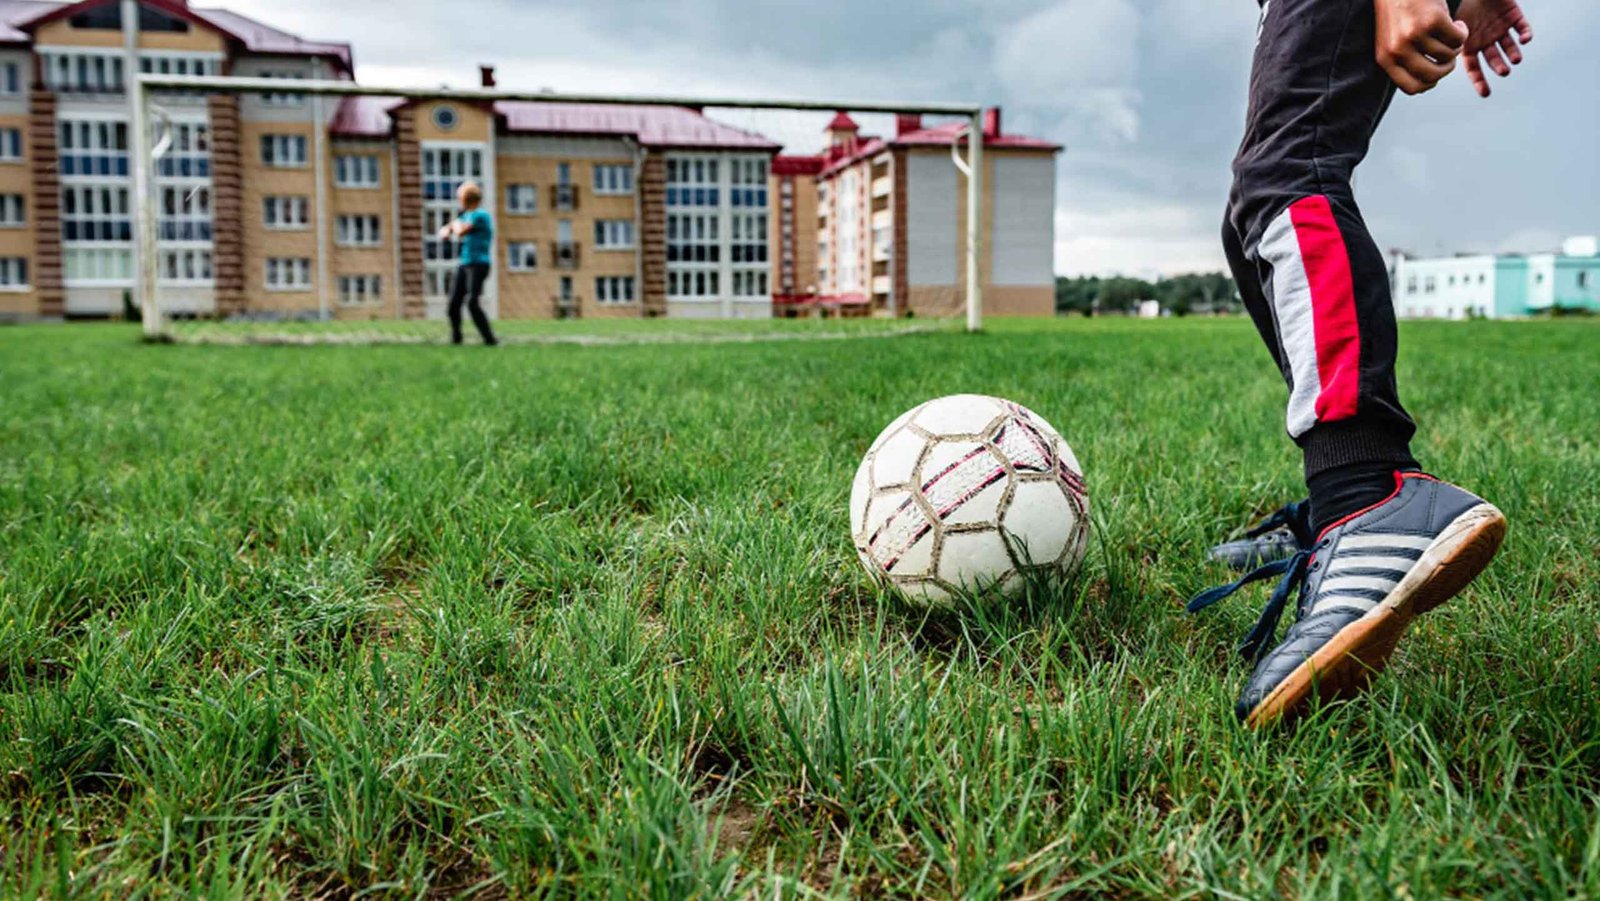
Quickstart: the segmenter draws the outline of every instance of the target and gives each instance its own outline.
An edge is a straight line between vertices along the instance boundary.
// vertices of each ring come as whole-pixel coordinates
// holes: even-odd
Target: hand
[[[453,229],[451,225],[447,225],[438,230],[437,237],[441,240],[448,240],[453,237]]]
[[[1401,91],[1409,95],[1421,94],[1431,89],[1452,71],[1467,39],[1468,29],[1466,25],[1452,20],[1445,0],[1374,0],[1377,24],[1376,59]]]
[[[1486,99],[1492,92],[1483,68],[1485,64],[1500,77],[1510,76],[1512,67],[1524,61],[1521,46],[1533,40],[1533,29],[1516,0],[1465,0],[1459,11],[1459,17],[1470,29],[1463,50],[1467,75],[1477,93]]]

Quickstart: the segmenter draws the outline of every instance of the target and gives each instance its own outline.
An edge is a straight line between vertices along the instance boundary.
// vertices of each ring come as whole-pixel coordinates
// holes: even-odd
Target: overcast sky
[[[583,91],[984,102],[1004,105],[1006,129],[1054,139],[1069,146],[1060,161],[1056,266],[1061,274],[1170,273],[1222,267],[1216,235],[1229,178],[1227,167],[1239,139],[1256,16],[1253,0],[588,0],[561,4],[547,0],[228,0],[218,3],[306,36],[352,41],[360,80],[369,83],[474,86],[478,62],[497,63],[502,86]],[[1592,0],[1523,0],[1538,33],[1524,65],[1486,101],[1476,98],[1459,72],[1424,98],[1399,98],[1360,173],[1357,193],[1380,244],[1420,252],[1553,250],[1566,235],[1600,233],[1600,52],[1600,4]],[[796,114],[764,114],[754,125],[781,140],[806,141],[817,123]]]

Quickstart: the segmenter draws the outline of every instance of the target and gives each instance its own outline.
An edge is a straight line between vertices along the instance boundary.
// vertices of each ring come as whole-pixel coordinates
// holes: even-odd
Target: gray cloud
[[[814,0],[588,0],[581,4],[534,0],[460,0],[452,5],[411,0],[218,0],[242,12],[315,37],[351,39],[363,81],[403,84],[469,83],[479,62],[499,63],[503,84],[571,90],[865,98],[892,100],[982,100],[1005,105],[1008,126],[1069,144],[1061,162],[1057,262],[1060,272],[1168,272],[1222,265],[1215,234],[1228,183],[1227,166],[1240,134],[1256,12],[1251,0]],[[1421,251],[1546,249],[1565,234],[1600,232],[1600,57],[1587,44],[1600,30],[1600,5],[1587,0],[1547,0],[1527,5],[1538,32],[1525,65],[1487,101],[1477,99],[1458,75],[1427,96],[1398,101],[1360,174],[1358,190],[1379,243]],[[805,149],[816,144],[817,120],[800,114],[751,114],[742,121]]]

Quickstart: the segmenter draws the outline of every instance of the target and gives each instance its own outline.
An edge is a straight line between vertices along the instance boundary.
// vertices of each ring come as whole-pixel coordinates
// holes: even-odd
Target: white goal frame
[[[309,80],[287,83],[280,79],[220,76],[176,76],[140,73],[132,84],[130,137],[136,217],[134,249],[138,263],[134,297],[141,310],[145,338],[155,340],[165,336],[166,319],[158,305],[157,213],[154,193],[156,161],[165,150],[158,147],[152,114],[160,112],[153,95],[161,91],[196,91],[206,93],[257,93],[291,91],[311,97],[315,103],[325,96],[396,96],[414,100],[448,100],[462,103],[504,101],[582,104],[622,104],[827,112],[842,110],[865,113],[912,114],[965,118],[968,122],[951,143],[953,162],[967,181],[966,259],[967,330],[975,332],[983,328],[983,284],[981,264],[984,172],[984,107],[980,105],[675,96],[593,94],[383,86],[369,86],[346,81]],[[963,140],[968,145],[964,159],[960,148]]]

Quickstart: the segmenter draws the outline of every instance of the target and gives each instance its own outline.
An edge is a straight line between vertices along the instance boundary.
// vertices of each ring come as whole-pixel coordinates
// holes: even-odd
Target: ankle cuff
[[[1320,424],[1304,435],[1299,442],[1304,454],[1306,480],[1311,479],[1330,469],[1355,465],[1380,463],[1393,465],[1396,469],[1411,470],[1420,468],[1410,450],[1409,437],[1389,426],[1351,420],[1333,423]]]

